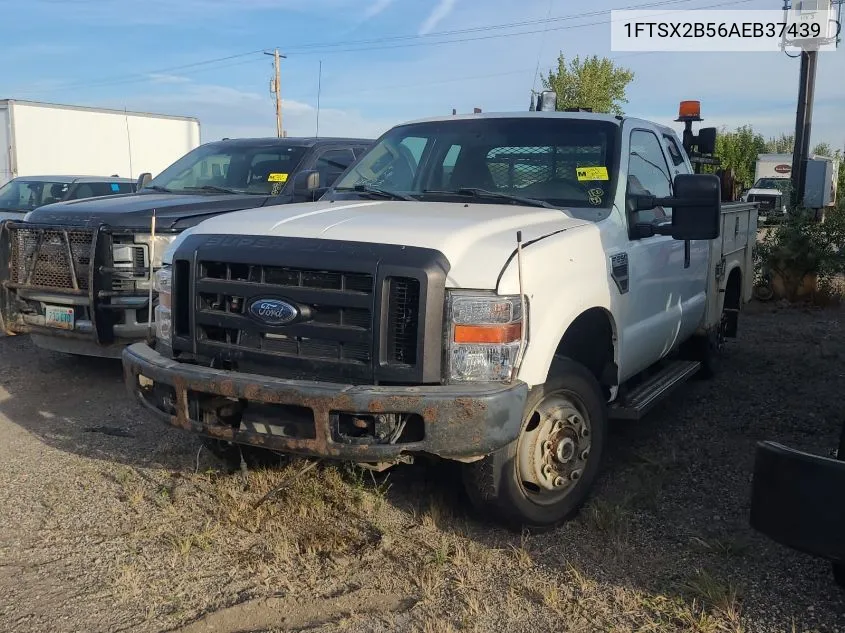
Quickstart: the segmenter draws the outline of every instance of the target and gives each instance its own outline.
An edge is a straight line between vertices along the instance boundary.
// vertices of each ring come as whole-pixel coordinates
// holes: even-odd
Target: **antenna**
[[[518,277],[519,292],[522,306],[522,326],[520,332],[520,345],[517,354],[517,358],[512,369],[511,380],[512,382],[516,380],[526,346],[527,340],[527,332],[528,316],[526,296],[524,292],[523,277],[522,236],[522,231],[517,231],[516,237],[517,241],[517,255]]]
[[[321,85],[322,60],[319,61],[318,83],[317,100],[316,123],[316,130],[315,137],[319,137],[319,125],[320,107]]]
[[[124,107],[125,124],[126,128],[127,140],[128,148],[129,170],[129,177],[133,179],[132,156],[132,151],[130,129],[128,118],[128,112],[126,107]]]
[[[150,251],[149,272],[149,283],[148,306],[148,335],[152,340],[153,336],[153,296],[154,274],[153,265],[154,267],[155,247],[156,223],[156,210],[152,209],[151,230]]]

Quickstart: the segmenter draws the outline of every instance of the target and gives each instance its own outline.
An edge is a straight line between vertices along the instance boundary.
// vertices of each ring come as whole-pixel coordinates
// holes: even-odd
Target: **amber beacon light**
[[[680,102],[679,111],[679,115],[677,121],[683,121],[687,120],[694,121],[698,121],[702,120],[700,116],[701,112],[700,101],[696,100],[685,100]]]

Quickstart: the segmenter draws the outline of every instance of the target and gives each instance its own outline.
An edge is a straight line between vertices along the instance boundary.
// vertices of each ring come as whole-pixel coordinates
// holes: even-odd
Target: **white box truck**
[[[761,216],[778,215],[785,215],[791,186],[793,154],[789,153],[769,154],[759,154],[755,169],[755,183],[741,198],[745,201],[759,203]],[[836,189],[839,165],[835,158],[813,154],[808,157],[805,175],[805,192],[802,205],[809,209],[820,209],[826,207],[835,206],[837,193]]]
[[[32,102],[8,99],[0,101],[0,186],[17,176],[65,175],[138,177],[143,172],[156,174],[200,144],[200,124],[197,118]]]

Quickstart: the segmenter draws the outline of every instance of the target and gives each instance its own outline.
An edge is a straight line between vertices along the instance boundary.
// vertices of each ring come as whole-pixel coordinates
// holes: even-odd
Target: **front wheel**
[[[520,434],[517,439],[480,461],[464,466],[464,480],[467,491],[474,504],[512,528],[549,529],[572,517],[584,503],[597,476],[606,441],[607,423],[606,403],[597,380],[587,369],[571,360],[563,358],[554,361],[548,382],[531,390],[526,403]]]

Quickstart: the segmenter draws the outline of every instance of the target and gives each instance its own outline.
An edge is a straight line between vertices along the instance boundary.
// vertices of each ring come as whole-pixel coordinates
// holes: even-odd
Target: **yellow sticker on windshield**
[[[288,177],[288,173],[270,173],[268,177],[268,182],[279,182],[283,183],[287,181]]]
[[[580,167],[576,168],[576,172],[578,181],[605,181],[610,180],[606,166],[598,166],[596,167]]]

